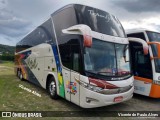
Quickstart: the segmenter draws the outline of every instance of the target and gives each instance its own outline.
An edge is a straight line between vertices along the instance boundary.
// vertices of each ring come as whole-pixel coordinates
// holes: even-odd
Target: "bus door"
[[[80,97],[79,99],[80,93],[80,89],[79,91],[80,88],[78,87],[80,87],[78,82],[76,81],[80,79],[80,74],[76,72],[72,71],[71,72],[71,84],[70,82],[71,86],[71,90],[70,88],[71,94],[71,101],[76,104],[79,105],[80,104],[79,101]]]
[[[68,69],[62,68],[63,77],[64,81],[65,94],[65,98],[70,101],[71,100],[70,91],[70,78],[71,80],[70,75],[70,70]]]
[[[65,95],[66,99],[78,105],[79,105],[79,97],[80,93],[79,88],[79,83],[76,81],[80,79],[80,65],[81,67],[80,62],[81,60],[80,55],[80,46],[77,41],[77,40],[73,39],[75,40],[71,40],[68,45],[63,46],[63,49],[62,48],[62,46],[59,48],[64,51],[60,51],[64,54],[62,55],[61,56],[62,62],[65,67],[62,68],[62,71],[64,83],[65,89]]]
[[[70,88],[71,94],[71,101],[76,104],[78,105],[81,103],[79,102],[80,100],[79,101],[80,97],[79,99],[80,94],[80,90],[79,86],[80,87],[78,82],[76,81],[79,81],[80,77],[80,60],[81,62],[80,57],[80,49],[79,47],[81,46],[77,45],[72,45],[71,48],[72,53],[71,57],[73,62],[72,61],[72,66],[73,70],[71,70],[71,84],[70,82],[71,86],[71,90]]]
[[[144,56],[142,45],[138,43],[134,42],[130,42],[130,48],[132,64],[131,63],[132,73],[133,71],[135,82],[134,80],[135,90],[134,92],[140,94],[144,95],[149,96],[151,88],[153,76],[152,69],[151,61],[150,56],[149,54],[145,55]]]

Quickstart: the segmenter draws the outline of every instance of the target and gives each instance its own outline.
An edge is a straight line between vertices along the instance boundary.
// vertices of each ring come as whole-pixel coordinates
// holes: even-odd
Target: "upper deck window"
[[[86,6],[79,5],[75,5],[76,12],[77,18],[78,23],[81,24],[85,24],[87,25],[94,31],[105,34],[118,37],[126,37],[124,30],[121,24],[118,19],[114,16],[104,11],[94,8]]]

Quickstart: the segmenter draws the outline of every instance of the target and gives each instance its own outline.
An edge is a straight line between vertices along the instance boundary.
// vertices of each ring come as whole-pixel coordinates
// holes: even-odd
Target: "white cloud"
[[[125,30],[126,28],[126,30],[129,29],[146,29],[156,31],[160,31],[159,25],[160,27],[160,23],[159,19],[160,21],[160,16],[158,17],[153,17],[146,19],[142,19],[135,21],[136,20],[130,21],[123,21],[122,24]]]

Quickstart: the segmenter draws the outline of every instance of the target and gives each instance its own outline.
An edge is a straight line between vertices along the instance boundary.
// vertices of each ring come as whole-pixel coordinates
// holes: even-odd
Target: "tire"
[[[23,80],[23,75],[20,69],[18,72],[18,76],[20,80]]]
[[[54,78],[52,77],[51,77],[48,84],[48,90],[49,94],[52,99],[57,99],[58,98],[57,91],[56,82]]]
[[[20,74],[20,70],[17,70],[17,76],[19,79]]]

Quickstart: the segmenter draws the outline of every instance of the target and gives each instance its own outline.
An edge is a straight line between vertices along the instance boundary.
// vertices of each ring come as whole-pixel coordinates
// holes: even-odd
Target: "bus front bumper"
[[[87,89],[83,87],[81,87],[80,102],[80,106],[83,108],[91,108],[105,106],[113,104],[115,104],[126,101],[132,98],[134,89],[134,87],[133,87],[128,91],[123,93],[108,95],[98,93]],[[122,98],[118,100],[115,99],[118,98]]]

